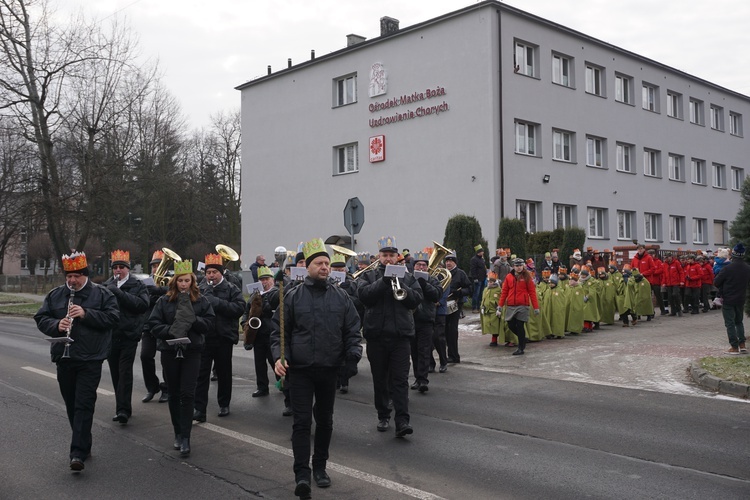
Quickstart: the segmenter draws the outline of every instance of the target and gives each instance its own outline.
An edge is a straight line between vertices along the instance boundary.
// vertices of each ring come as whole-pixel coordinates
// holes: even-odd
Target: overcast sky
[[[319,56],[344,48],[347,34],[355,33],[369,39],[379,36],[379,19],[385,15],[399,19],[401,27],[407,27],[475,3],[471,0],[98,0],[54,0],[63,12],[80,7],[90,16],[106,21],[112,14],[124,18],[138,35],[143,57],[159,60],[166,86],[180,101],[185,114],[192,126],[205,126],[211,113],[239,108],[240,95],[235,86],[266,74],[268,64],[276,71],[286,67],[288,57],[296,64],[309,59],[311,48]],[[746,95],[750,95],[750,0],[633,0],[616,2],[607,0],[512,0],[505,3]]]

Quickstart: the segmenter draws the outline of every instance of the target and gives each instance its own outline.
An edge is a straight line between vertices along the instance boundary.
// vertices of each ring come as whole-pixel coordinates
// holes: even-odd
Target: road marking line
[[[327,464],[327,469],[364,481],[422,500],[445,500],[443,497],[421,490],[414,488],[383,478],[329,461]],[[293,457],[293,453],[291,449],[287,448],[234,431],[209,423],[202,423],[197,426],[256,446],[271,451],[287,456]]]
[[[38,369],[33,367],[28,366],[24,366],[22,369],[44,376],[51,378],[56,380],[57,378],[56,374]],[[97,388],[97,393],[106,396],[114,396],[115,394],[114,392],[99,388]]]

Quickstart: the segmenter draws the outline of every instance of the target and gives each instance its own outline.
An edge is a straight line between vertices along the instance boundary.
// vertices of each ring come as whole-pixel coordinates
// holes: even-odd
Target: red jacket
[[[685,278],[684,271],[681,264],[677,259],[673,259],[671,263],[667,262],[668,261],[663,262],[662,284],[665,286],[683,286],[685,282]]]
[[[713,268],[710,263],[706,263],[702,265],[703,271],[702,284],[707,284],[712,286],[714,278]]]
[[[499,308],[505,305],[512,306],[528,306],[532,304],[534,309],[539,309],[539,306],[533,278],[526,280],[522,280],[517,278],[515,270],[507,275],[503,283],[500,297],[498,303]]]
[[[704,272],[700,264],[694,263],[688,263],[685,267],[685,286],[688,288],[701,288],[703,276]]]
[[[664,263],[657,257],[652,257],[653,262],[654,266],[654,270],[652,276],[647,278],[651,285],[661,285],[663,280],[664,268]]]
[[[659,284],[661,282],[657,281],[653,282],[653,276],[655,269],[654,261],[650,254],[645,252],[642,256],[637,253],[636,254],[631,261],[631,267],[635,269],[637,268],[642,275],[649,281],[649,283]]]

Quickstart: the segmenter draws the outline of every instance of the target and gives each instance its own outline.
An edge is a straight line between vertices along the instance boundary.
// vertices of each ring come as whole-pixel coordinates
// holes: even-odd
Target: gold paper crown
[[[65,272],[73,272],[82,270],[87,267],[87,261],[86,256],[84,252],[74,252],[70,255],[62,255],[63,268]]]
[[[192,260],[184,260],[180,261],[174,261],[174,272],[175,276],[184,274],[188,274],[192,273]]]
[[[327,253],[324,242],[321,238],[315,238],[303,244],[303,253],[306,259],[313,255],[320,253],[323,253],[327,255]]]
[[[271,270],[266,266],[259,266],[257,275],[259,280],[262,278],[267,277],[273,278],[273,274]]]
[[[211,265],[217,265],[221,266],[223,265],[223,261],[222,256],[218,254],[211,253],[205,255],[204,262],[206,266]]]
[[[334,253],[333,257],[331,259],[331,267],[338,266],[345,266],[346,264],[346,259],[344,255],[342,254]]]
[[[111,261],[113,262],[120,261],[128,263],[130,262],[130,256],[129,251],[126,251],[118,249],[111,252]]]
[[[152,261],[155,260],[163,260],[164,256],[164,252],[161,250],[157,250],[153,252],[152,257]]]

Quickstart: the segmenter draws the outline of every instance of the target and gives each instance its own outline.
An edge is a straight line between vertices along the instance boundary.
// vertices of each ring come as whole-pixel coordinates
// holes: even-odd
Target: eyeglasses
[[[126,269],[127,267],[128,266],[120,265],[115,265],[111,267],[114,269]]]

